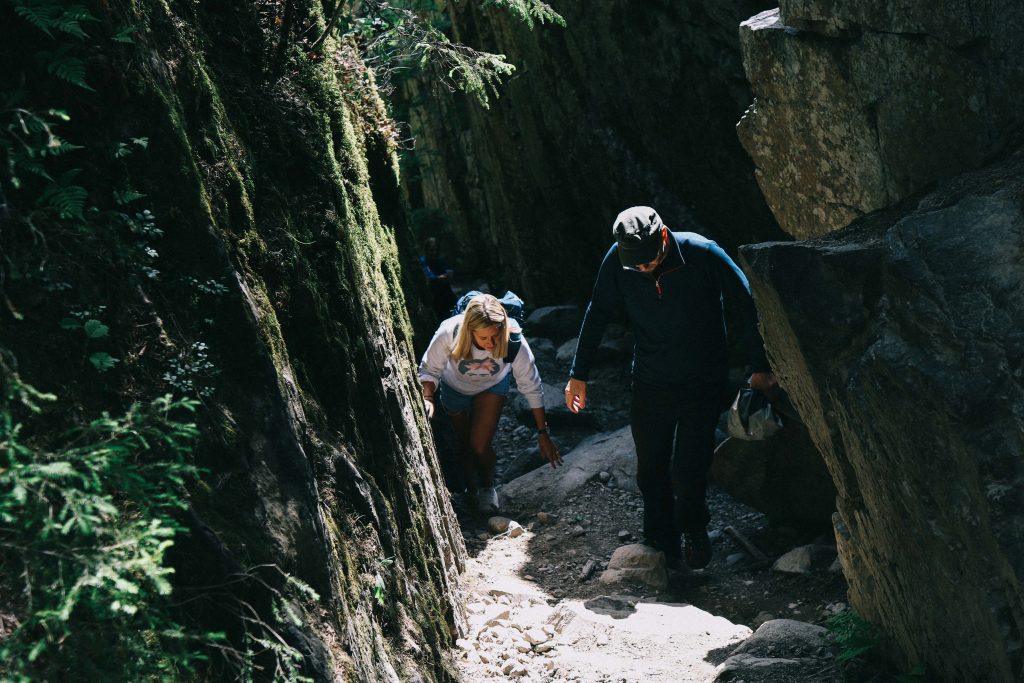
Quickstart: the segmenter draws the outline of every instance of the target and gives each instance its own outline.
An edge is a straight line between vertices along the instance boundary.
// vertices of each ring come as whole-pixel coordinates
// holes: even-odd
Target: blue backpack
[[[521,330],[525,319],[523,300],[511,291],[507,291],[499,300],[509,317],[515,319],[519,324]],[[522,332],[511,332],[510,336],[507,354],[503,360],[507,364],[513,363],[522,345]],[[452,316],[462,314],[472,299],[483,293],[472,289],[460,297],[452,310]],[[454,334],[458,334],[458,326],[455,327]]]

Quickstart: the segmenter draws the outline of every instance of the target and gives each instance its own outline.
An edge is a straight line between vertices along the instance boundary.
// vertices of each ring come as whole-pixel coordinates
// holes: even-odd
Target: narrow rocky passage
[[[486,518],[456,504],[470,560],[466,575],[466,602],[470,626],[453,654],[466,681],[513,679],[528,681],[814,681],[841,680],[833,648],[823,637],[825,619],[845,607],[845,585],[831,537],[808,537],[793,530],[773,527],[764,514],[740,503],[714,485],[709,494],[714,557],[705,570],[667,569],[661,554],[645,554],[642,540],[642,503],[627,463],[633,456],[627,421],[628,356],[612,354],[591,380],[593,404],[579,417],[558,409],[570,340],[557,349],[552,341],[530,339],[550,395],[548,412],[555,438],[566,457],[563,468],[540,467],[532,430],[522,426],[515,398],[507,404],[494,442],[499,458],[501,514]],[[629,566],[625,572],[614,571],[622,562]]]

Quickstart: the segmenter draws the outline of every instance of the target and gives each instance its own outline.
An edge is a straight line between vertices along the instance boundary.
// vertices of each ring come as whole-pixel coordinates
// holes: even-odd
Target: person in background
[[[707,480],[714,449],[714,434],[727,390],[728,354],[723,302],[737,308],[743,320],[742,331],[752,373],[750,381],[752,388],[771,393],[778,385],[767,361],[746,276],[716,243],[692,232],[670,232],[654,209],[637,205],[621,212],[613,223],[614,242],[602,261],[583,323],[565,394],[566,406],[575,414],[586,407],[590,364],[606,323],[624,313],[631,326],[635,340],[632,374],[630,423],[637,454],[637,481],[643,498],[645,543],[664,552],[669,563],[674,565],[683,554],[690,568],[705,568],[711,560],[711,548],[707,528],[710,518],[706,503]],[[685,548],[680,551],[680,534]]]
[[[470,301],[464,312],[444,320],[435,333],[420,363],[419,375],[428,418],[433,418],[439,401],[451,419],[457,442],[470,504],[484,514],[498,511],[498,500],[495,485],[496,455],[491,444],[513,375],[532,412],[541,456],[554,467],[562,464],[561,456],[550,435],[543,405],[543,388],[533,354],[524,336],[514,359],[508,359],[510,334],[521,332],[518,323],[508,315],[499,300],[491,295],[481,294]]]
[[[425,240],[423,247],[424,254],[419,258],[421,267],[428,280],[432,308],[439,320],[444,320],[450,316],[456,300],[452,287],[452,279],[454,273],[440,253],[440,244],[437,238],[431,237]]]

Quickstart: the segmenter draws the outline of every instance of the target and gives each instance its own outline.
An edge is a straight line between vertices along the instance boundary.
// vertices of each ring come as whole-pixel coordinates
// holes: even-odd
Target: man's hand
[[[750,387],[765,394],[769,399],[774,398],[778,393],[780,389],[776,376],[771,372],[760,372],[751,374],[750,381]]]
[[[434,398],[424,398],[425,411],[426,415],[429,420],[433,419],[435,411]]]
[[[587,401],[587,383],[574,378],[570,378],[565,389],[565,400],[567,408],[573,413],[578,413],[586,407]]]

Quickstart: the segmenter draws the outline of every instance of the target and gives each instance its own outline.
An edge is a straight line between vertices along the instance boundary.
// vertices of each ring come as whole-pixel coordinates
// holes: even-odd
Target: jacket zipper
[[[678,266],[676,267],[665,271],[658,275],[655,279],[657,293],[659,300],[662,298],[662,288],[660,284],[660,279],[665,275],[671,272],[681,269],[682,266]]]

